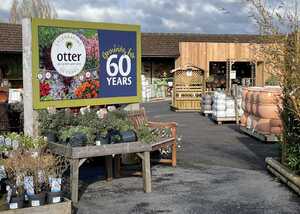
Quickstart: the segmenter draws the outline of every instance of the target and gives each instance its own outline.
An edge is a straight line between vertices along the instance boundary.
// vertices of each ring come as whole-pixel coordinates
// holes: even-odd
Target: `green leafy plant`
[[[155,142],[158,138],[158,136],[154,133],[152,129],[150,128],[145,124],[144,124],[140,126],[136,131],[139,142],[140,140],[143,143],[149,144]]]
[[[92,129],[87,127],[79,126],[70,126],[72,127],[68,127],[61,130],[59,134],[59,139],[64,142],[66,142],[73,137],[78,134],[85,134],[87,138],[88,143],[92,144],[93,143],[95,139],[95,135],[93,135]]]
[[[106,133],[106,130],[104,121],[98,117],[96,109],[90,109],[89,111],[85,111],[84,114],[81,114],[77,116],[78,125],[81,126],[90,128],[94,136],[95,135],[105,133]]]
[[[286,150],[287,148],[287,163],[290,168],[298,173],[300,172],[300,144],[288,144]]]
[[[122,110],[114,110],[116,111],[108,112],[108,113],[103,122],[104,122],[104,126],[106,131],[112,130],[121,131],[128,131],[133,129],[133,127],[127,116],[126,112]]]
[[[20,145],[18,146],[24,150],[40,149],[46,146],[47,143],[42,136],[38,137],[32,137],[28,135],[22,133],[20,134],[12,132],[13,133],[8,133],[5,137],[10,139],[11,141],[15,141]]]
[[[280,79],[278,78],[279,77],[273,74],[271,74],[271,75],[266,81],[266,85],[271,86],[278,86],[280,83]]]
[[[63,128],[70,126],[75,126],[79,125],[79,123],[78,119],[70,110],[66,110],[62,109],[63,110],[58,110],[57,109],[55,113],[50,113],[46,110],[43,110],[39,112],[39,128],[42,135],[46,135],[51,132],[57,135]]]

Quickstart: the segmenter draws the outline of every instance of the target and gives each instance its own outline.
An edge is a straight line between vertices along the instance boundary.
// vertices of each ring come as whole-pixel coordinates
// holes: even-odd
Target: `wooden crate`
[[[64,201],[60,203],[52,204],[48,204],[43,206],[35,207],[29,207],[20,209],[10,210],[0,211],[0,214],[71,214],[72,212],[72,206],[71,201],[65,198],[64,197]]]
[[[217,117],[213,115],[212,114],[212,119],[216,122],[217,122],[218,125],[220,125],[224,122],[236,122],[236,118],[234,117]]]
[[[258,132],[254,130],[251,130],[245,127],[241,126],[240,125],[240,130],[248,135],[249,135],[263,142],[278,142],[279,140],[277,136],[273,134],[263,134]]]

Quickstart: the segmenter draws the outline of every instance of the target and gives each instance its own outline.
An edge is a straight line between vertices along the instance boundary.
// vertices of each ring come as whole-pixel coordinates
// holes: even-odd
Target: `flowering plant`
[[[97,80],[89,80],[84,82],[75,89],[75,95],[79,98],[97,98],[98,96],[98,91],[100,86],[100,82]]]
[[[49,95],[51,88],[49,84],[50,83],[40,83],[40,94],[42,97],[47,96]]]

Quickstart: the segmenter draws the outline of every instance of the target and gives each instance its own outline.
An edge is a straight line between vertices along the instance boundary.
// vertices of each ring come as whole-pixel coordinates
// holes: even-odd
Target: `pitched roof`
[[[228,42],[244,43],[253,42],[258,40],[258,36],[254,35],[233,35],[211,34],[199,34],[177,33],[142,33],[142,57],[177,57],[179,54],[179,42],[215,42],[230,43]],[[4,23],[0,23],[0,52],[22,52],[22,30],[21,25],[12,24]]]
[[[207,42],[228,43],[245,43],[258,42],[259,40],[257,35],[235,34],[203,34],[181,33],[142,33],[142,56],[147,57],[175,57],[179,56],[179,42]]]
[[[6,23],[0,23],[0,52],[22,52],[22,29],[21,25],[10,24]]]

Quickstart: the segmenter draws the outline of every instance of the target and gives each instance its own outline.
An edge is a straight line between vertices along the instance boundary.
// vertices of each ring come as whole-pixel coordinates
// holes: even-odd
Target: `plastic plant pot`
[[[8,203],[8,208],[11,209],[16,209],[23,208],[24,206],[24,195],[16,197],[12,197],[9,204]]]
[[[46,136],[47,137],[47,141],[50,142],[57,142],[58,140],[57,135],[53,132],[48,132]]]
[[[28,196],[29,200],[29,203],[31,207],[35,207],[44,205],[45,204],[46,196],[45,192],[44,192],[37,194]]]
[[[120,134],[122,141],[123,142],[133,142],[137,141],[137,137],[135,132],[132,130],[128,130],[130,131],[121,131]]]
[[[63,193],[61,191],[59,192],[48,192],[47,195],[47,203],[49,204],[60,203],[62,200]]]

